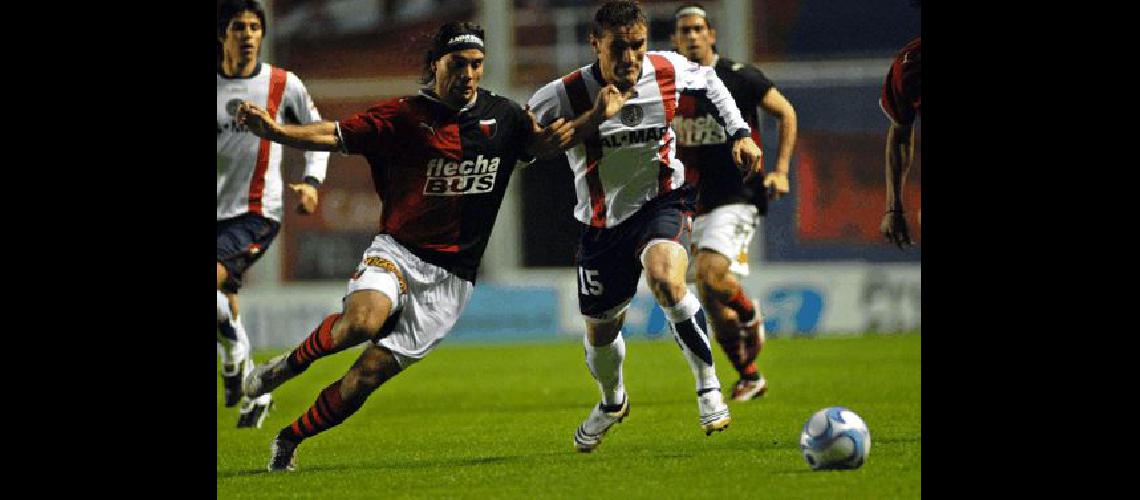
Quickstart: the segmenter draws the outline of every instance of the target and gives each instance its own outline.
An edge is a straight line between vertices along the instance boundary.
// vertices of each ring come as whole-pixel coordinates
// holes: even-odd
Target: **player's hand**
[[[767,191],[768,198],[771,200],[776,200],[789,193],[790,189],[789,181],[786,172],[777,171],[769,173],[765,176],[763,184]]]
[[[884,216],[881,223],[880,230],[887,240],[895,244],[901,249],[914,244],[910,237],[907,223],[903,212],[899,211],[888,211]]]
[[[597,96],[593,110],[594,113],[600,113],[600,117],[599,122],[609,118],[618,113],[626,101],[632,94],[632,88],[626,93],[621,92],[614,84],[609,84],[600,89]]]
[[[319,199],[317,189],[308,183],[298,183],[294,184],[289,184],[289,188],[301,198],[297,208],[298,213],[303,214],[311,214],[315,212],[318,206]]]
[[[237,110],[235,117],[238,124],[243,125],[252,133],[259,137],[268,138],[276,123],[266,110],[248,101],[242,101]]]
[[[743,137],[732,144],[732,156],[735,163],[740,170],[745,173],[744,178],[746,180],[763,171],[763,164],[761,160],[762,152],[750,137]]]
[[[530,110],[528,104],[526,111],[531,124],[532,134],[526,151],[540,158],[548,158],[559,154],[570,147],[574,140],[574,131],[573,124],[562,118],[557,119],[545,128],[540,126],[537,119]]]

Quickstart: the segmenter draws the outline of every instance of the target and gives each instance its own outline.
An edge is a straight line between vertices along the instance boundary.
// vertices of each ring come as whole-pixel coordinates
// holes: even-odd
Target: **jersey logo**
[[[423,194],[427,196],[457,196],[468,194],[488,193],[493,191],[497,176],[497,172],[501,161],[500,157],[486,158],[480,154],[473,160],[468,159],[461,162],[440,158],[433,159],[428,162],[426,172],[426,179]]]
[[[728,137],[722,125],[710,114],[694,118],[679,117],[674,121],[673,126],[677,134],[677,141],[680,146],[691,146],[721,144],[726,144]]]
[[[479,125],[480,129],[486,137],[490,139],[490,138],[494,137],[497,127],[496,128],[497,121],[493,118],[484,120],[483,119],[479,120]]]
[[[621,122],[628,127],[632,127],[637,125],[643,120],[644,113],[640,106],[634,104],[630,104],[621,108],[620,115]]]
[[[732,64],[731,69],[732,71],[736,72],[743,68],[745,64],[737,62]]]
[[[435,129],[430,125],[426,123],[422,122],[417,122],[418,127],[426,129],[430,134],[435,135]]]
[[[241,99],[235,98],[228,101],[225,106],[226,112],[231,116],[235,116],[238,108],[241,103]]]

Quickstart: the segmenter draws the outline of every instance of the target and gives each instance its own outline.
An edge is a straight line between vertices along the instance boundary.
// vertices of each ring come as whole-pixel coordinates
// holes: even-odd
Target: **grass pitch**
[[[628,340],[624,376],[631,403],[631,415],[611,430],[599,448],[588,455],[574,451],[571,438],[576,427],[599,400],[599,392],[586,367],[578,342],[519,344],[442,344],[436,351],[377,390],[358,412],[339,426],[306,441],[298,449],[296,473],[267,473],[268,444],[277,431],[305,411],[321,389],[343,375],[360,351],[353,349],[323,360],[273,393],[277,404],[261,429],[235,429],[237,409],[223,407],[220,377],[217,384],[217,492],[219,498],[759,498],[918,498],[920,494],[920,334],[827,338],[769,338],[758,362],[771,387],[766,397],[748,402],[729,402],[733,420],[728,430],[706,437],[699,428],[693,376],[672,340]],[[847,406],[861,415],[869,426],[873,444],[866,464],[854,471],[811,471],[799,452],[798,439],[804,422],[814,411],[829,406]],[[736,374],[715,345],[715,362],[724,388],[735,382]],[[260,352],[254,358],[261,363],[277,352]]]

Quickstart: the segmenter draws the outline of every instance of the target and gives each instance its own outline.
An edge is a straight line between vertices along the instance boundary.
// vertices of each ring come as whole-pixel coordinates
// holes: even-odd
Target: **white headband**
[[[707,15],[705,10],[698,6],[690,6],[684,8],[677,12],[674,18],[679,18],[683,16],[690,15],[698,15],[702,17],[707,19]]]
[[[445,45],[450,46],[457,44],[466,43],[471,44],[475,44],[481,47],[484,46],[483,40],[476,35],[472,34],[464,34],[453,37]]]

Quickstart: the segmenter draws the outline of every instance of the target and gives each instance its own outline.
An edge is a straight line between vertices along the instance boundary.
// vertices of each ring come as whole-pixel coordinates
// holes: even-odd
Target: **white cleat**
[[[270,392],[295,376],[287,363],[288,353],[284,353],[253,369],[242,381],[242,391],[247,398],[255,398]]]
[[[700,422],[702,430],[706,432],[706,436],[711,435],[713,432],[722,431],[727,428],[731,421],[728,406],[724,403],[722,394],[719,389],[706,392],[698,396],[698,406],[700,414]]]
[[[578,452],[589,453],[599,446],[602,438],[613,425],[621,422],[629,414],[630,406],[627,394],[620,409],[614,412],[606,412],[601,409],[601,404],[594,406],[586,420],[577,428],[573,440]]]

